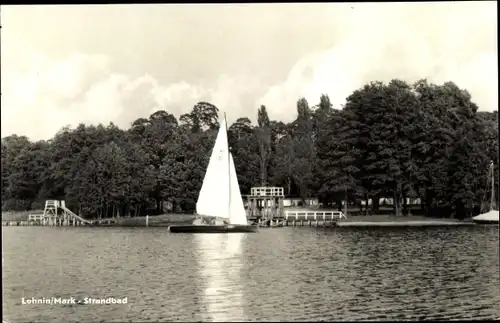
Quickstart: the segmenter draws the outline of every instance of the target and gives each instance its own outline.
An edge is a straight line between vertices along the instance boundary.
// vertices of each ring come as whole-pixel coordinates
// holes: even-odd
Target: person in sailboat
[[[227,225],[228,223],[228,222],[222,219],[215,217],[211,217],[209,221],[209,224],[212,225]]]
[[[216,217],[212,217],[202,216],[194,220],[193,224],[196,225],[226,225],[229,223],[228,222],[222,219]]]
[[[201,217],[200,218],[196,218],[193,222],[193,225],[202,225],[207,224],[203,218]]]

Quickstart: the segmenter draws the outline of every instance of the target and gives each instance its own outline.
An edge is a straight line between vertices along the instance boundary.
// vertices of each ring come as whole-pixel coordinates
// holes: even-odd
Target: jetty
[[[285,211],[284,219],[282,222],[284,226],[305,226],[324,227],[328,227],[337,226],[339,221],[347,218],[343,212],[339,211],[314,211],[295,210],[291,211]]]

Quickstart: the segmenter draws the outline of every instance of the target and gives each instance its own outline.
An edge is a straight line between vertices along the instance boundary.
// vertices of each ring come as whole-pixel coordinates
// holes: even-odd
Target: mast
[[[231,204],[231,186],[230,159],[230,153],[228,135],[228,130],[227,126],[226,113],[224,112],[225,129],[226,133],[226,143],[228,151],[227,159],[228,179],[228,189],[229,187],[228,194],[229,194],[228,199],[228,219],[230,218]]]
[[[490,207],[490,211],[494,210],[495,206],[495,202],[494,187],[494,163],[492,160],[490,165],[491,179],[491,192]]]
[[[345,212],[344,210],[345,214],[343,214],[347,217],[348,204],[347,191],[347,187],[348,186],[344,185],[345,191],[345,204],[344,208]]]

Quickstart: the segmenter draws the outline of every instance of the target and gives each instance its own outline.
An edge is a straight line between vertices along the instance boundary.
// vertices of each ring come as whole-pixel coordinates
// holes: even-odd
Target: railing
[[[56,200],[46,200],[45,206],[46,210],[48,208],[65,208],[65,200],[60,200],[62,201]]]
[[[250,196],[269,196],[284,197],[284,189],[281,187],[252,187]]]
[[[44,218],[44,214],[29,214],[28,217],[28,221],[42,221]]]
[[[313,212],[311,211],[285,211],[285,219],[288,221],[317,221],[315,220],[324,221],[329,221],[343,219],[347,219],[344,213],[340,211]]]

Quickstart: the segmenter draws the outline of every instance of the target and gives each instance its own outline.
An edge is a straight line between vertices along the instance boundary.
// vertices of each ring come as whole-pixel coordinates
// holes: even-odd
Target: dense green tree
[[[228,138],[234,161],[241,193],[244,194],[250,194],[251,187],[256,185],[260,176],[260,166],[259,145],[255,138],[254,131],[251,122],[248,118],[239,118],[229,128]]]
[[[356,124],[353,115],[349,112],[344,110],[331,115],[325,125],[326,126],[318,137],[316,142],[317,146],[318,165],[317,178],[322,185],[319,189],[318,196],[321,202],[328,205],[335,202],[340,210],[341,206],[341,201],[346,199],[348,192],[352,196],[357,192],[357,180],[359,177],[358,161],[359,150],[355,146],[358,140],[358,131],[351,127]],[[337,140],[330,140],[334,138]]]
[[[297,100],[295,120],[289,123],[270,119],[265,106],[259,107],[256,126],[244,115],[228,127],[228,140],[234,159],[242,194],[248,194],[251,187],[263,185],[284,187],[286,194],[304,198],[317,196],[324,206],[341,208],[346,197],[351,204],[372,201],[371,208],[365,207],[363,213],[378,213],[380,198],[391,198],[396,215],[408,214],[407,198],[419,198],[422,202],[422,211],[429,215],[463,218],[476,214],[486,207],[491,191],[487,176],[490,162],[495,161],[494,184],[498,193],[498,112],[479,112],[469,93],[450,82],[438,86],[423,79],[411,85],[399,79],[388,83],[372,82],[348,95],[344,108],[333,107],[327,95],[321,95],[318,105],[311,107],[304,98]],[[157,111],[146,118],[136,119],[127,130],[112,125],[78,125],[75,129],[63,128],[49,141],[30,142],[26,137],[14,135],[1,139],[2,210],[18,210],[42,207],[45,199],[64,199],[70,208],[86,217],[134,216],[164,212],[164,202],[169,201],[177,212],[193,212],[219,125],[219,112],[217,107],[207,102],[199,102],[178,120],[166,110]]]
[[[291,135],[293,154],[293,159],[291,163],[291,173],[299,190],[299,196],[304,200],[311,195],[311,189],[315,183],[314,174],[314,170],[316,159],[316,155],[314,142],[313,125],[313,118],[311,110],[306,99],[302,98],[297,101],[297,117]]]

